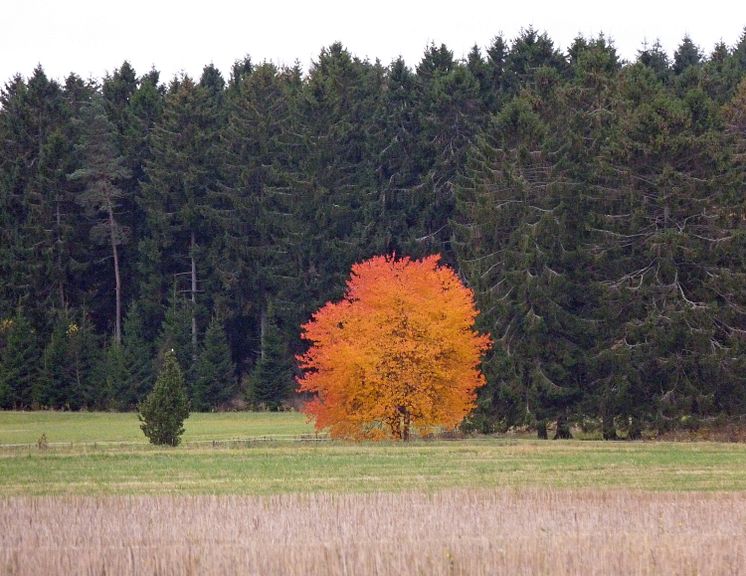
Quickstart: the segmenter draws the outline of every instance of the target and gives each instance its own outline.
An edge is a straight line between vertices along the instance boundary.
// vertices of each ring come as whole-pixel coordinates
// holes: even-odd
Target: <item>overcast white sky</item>
[[[164,81],[182,71],[197,77],[205,64],[212,62],[228,77],[231,63],[248,53],[255,62],[265,60],[291,65],[297,58],[305,69],[322,48],[339,39],[356,56],[380,59],[385,65],[400,54],[411,65],[416,65],[429,42],[444,43],[462,58],[475,43],[483,48],[499,32],[509,41],[528,25],[547,33],[564,50],[578,33],[595,36],[602,31],[613,39],[622,57],[632,59],[644,41],[653,42],[657,37],[671,55],[686,33],[708,53],[719,39],[735,45],[746,23],[746,3],[742,0],[713,0],[683,1],[633,0],[596,1],[573,0],[452,1],[362,0],[284,0],[250,1],[135,0],[121,1],[99,0],[3,0],[0,6],[0,84],[18,72],[27,77],[40,62],[50,76],[60,79],[73,71],[84,77],[99,78],[128,59],[140,75],[155,65]]]

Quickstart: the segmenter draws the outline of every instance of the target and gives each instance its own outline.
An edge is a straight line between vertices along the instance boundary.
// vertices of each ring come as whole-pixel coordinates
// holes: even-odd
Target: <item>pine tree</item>
[[[440,252],[447,263],[454,259],[450,241],[452,234],[450,223],[455,205],[455,185],[458,175],[465,165],[467,153],[486,119],[479,83],[467,66],[454,61],[452,52],[443,45],[439,48],[430,47],[417,68],[421,128],[418,141],[420,168],[419,181],[408,193],[418,199],[414,243],[416,256]]]
[[[670,61],[667,54],[661,45],[659,40],[656,40],[654,44],[650,47],[646,42],[642,49],[638,51],[637,58],[637,63],[641,64],[649,68],[654,74],[658,80],[664,82],[669,78],[670,72]]]
[[[34,395],[34,399],[41,407],[52,408],[79,407],[80,391],[75,389],[75,380],[69,365],[69,331],[71,324],[67,313],[58,313],[55,319],[50,337],[43,351],[42,358],[41,374]]]
[[[235,370],[222,320],[218,317],[214,316],[207,328],[195,368],[195,376],[192,388],[192,408],[196,411],[205,411],[219,407],[230,401],[235,393],[236,385]]]
[[[0,388],[0,408],[30,408],[33,403],[33,390],[39,375],[39,368],[40,354],[37,337],[35,331],[20,308],[13,317],[0,321]]]
[[[23,305],[31,321],[45,331],[49,325],[50,309],[62,310],[77,301],[84,283],[81,274],[87,263],[85,248],[86,227],[77,222],[73,187],[65,177],[75,166],[71,147],[76,137],[70,123],[71,111],[81,97],[78,85],[74,81],[70,87],[76,95],[67,94],[57,82],[49,80],[41,67],[37,67],[27,83],[18,77],[6,87],[2,97],[2,149],[0,155],[3,212],[13,216],[14,225],[2,228],[0,275],[3,279],[2,298],[13,306]]]
[[[89,316],[84,309],[78,316],[72,312],[61,312],[57,314],[49,340],[42,355],[42,369],[34,394],[34,400],[42,407],[77,410],[85,407],[92,408],[99,406],[103,383],[99,378],[100,374],[101,350]]]
[[[118,181],[127,177],[130,172],[123,166],[124,160],[116,146],[114,126],[106,116],[105,103],[102,97],[96,95],[85,108],[82,118],[84,130],[81,144],[76,147],[82,158],[82,166],[68,177],[73,181],[80,181],[85,187],[77,199],[93,222],[90,232],[93,242],[102,242],[108,245],[111,252],[113,265],[113,290],[115,297],[114,330],[115,341],[121,344],[122,300],[122,285],[120,259],[120,245],[128,240],[129,230],[121,225],[118,220],[119,204],[124,193],[117,185]]]
[[[192,349],[191,324],[192,315],[189,305],[180,296],[174,295],[165,314],[157,344],[158,355],[162,358],[167,351],[173,350],[181,368],[187,391],[190,391],[193,381],[195,364]]]
[[[66,402],[74,409],[102,407],[107,401],[105,386],[105,381],[97,371],[101,364],[101,350],[98,337],[95,332],[88,313],[85,309],[69,324],[67,334],[67,364],[73,379],[73,384]]]
[[[205,257],[212,239],[219,235],[213,209],[219,169],[219,148],[220,112],[212,95],[206,88],[196,85],[188,76],[173,82],[165,102],[162,116],[153,129],[150,140],[152,157],[146,164],[146,177],[139,201],[147,219],[151,252],[142,254],[141,259],[152,258],[154,293],[159,299],[164,297],[172,279],[186,280],[177,286],[177,293],[189,293],[191,324],[191,352],[194,362],[197,352],[197,323],[201,309],[197,296],[208,273],[205,264]]]
[[[101,356],[101,361],[96,373],[100,386],[100,392],[98,396],[98,409],[112,409],[125,410],[130,406],[127,401],[122,399],[127,397],[128,386],[132,377],[130,367],[127,362],[124,346],[113,340],[106,348]]]
[[[278,69],[267,62],[258,66],[234,88],[229,102],[228,119],[223,135],[224,154],[223,191],[219,221],[223,231],[222,242],[214,240],[209,256],[211,268],[216,272],[206,291],[214,296],[215,309],[226,311],[226,320],[249,321],[256,327],[256,319],[271,295],[295,308],[290,302],[299,300],[296,293],[303,289],[289,279],[297,278],[301,226],[296,212],[300,197],[304,190],[299,172],[301,138],[298,126],[297,103],[301,80],[296,70]],[[234,344],[240,337],[234,333]]]
[[[678,75],[683,73],[689,67],[698,65],[702,62],[703,55],[701,51],[694,43],[688,35],[685,35],[680,45],[674,53],[674,59],[672,69],[674,74]]]
[[[172,349],[164,354],[164,362],[153,389],[138,407],[138,416],[141,423],[141,428],[152,444],[176,446],[180,443],[180,438],[184,431],[183,422],[189,415],[189,400],[185,389],[181,372],[176,355]]]
[[[509,51],[505,57],[503,84],[508,95],[515,96],[523,89],[537,91],[540,85],[549,76],[564,76],[567,70],[567,62],[560,52],[556,49],[553,42],[546,33],[539,33],[531,27],[522,31],[513,41]]]
[[[606,363],[620,380],[614,393],[628,415],[663,428],[683,413],[701,414],[713,410],[720,386],[743,378],[738,363],[725,360],[732,357],[743,321],[736,278],[743,274],[738,265],[723,260],[721,250],[733,254],[733,242],[738,242],[740,223],[724,215],[737,213],[739,202],[723,150],[727,150],[715,116],[700,113],[711,105],[697,88],[680,99],[665,90],[650,68],[637,65],[625,69],[620,76],[622,84],[610,109],[618,124],[615,137],[599,155],[600,170],[607,175],[596,228],[604,258],[604,299],[608,305],[607,317],[614,319],[614,332],[605,354],[612,356]]]
[[[489,379],[478,407],[484,418],[501,419],[503,426],[529,422],[536,424],[540,436],[545,437],[547,420],[556,419],[558,439],[569,435],[568,420],[582,413],[582,401],[593,374],[593,357],[598,327],[598,287],[591,273],[593,260],[588,237],[590,199],[595,197],[596,157],[605,144],[606,118],[590,112],[606,105],[609,78],[614,72],[613,53],[604,46],[575,46],[574,61],[576,84],[557,84],[545,91],[541,98],[528,91],[505,106],[478,146],[474,148],[458,190],[459,219],[456,225],[456,244],[462,269],[475,291],[482,314],[482,327],[491,331],[496,345],[484,368]]]
[[[275,410],[279,409],[293,387],[292,370],[289,360],[286,344],[282,333],[279,329],[274,311],[270,308],[266,316],[262,320],[261,352],[251,373],[247,393],[247,398],[254,407]]]
[[[116,405],[122,409],[131,409],[141,402],[153,386],[154,378],[153,372],[154,362],[153,345],[145,338],[145,328],[141,308],[137,302],[133,302],[130,306],[124,321],[123,346],[122,351],[127,369],[126,382],[116,381],[122,383],[121,387],[115,387],[113,392]]]
[[[413,193],[421,182],[418,149],[418,137],[421,127],[421,120],[418,111],[418,89],[416,76],[406,65],[400,57],[389,66],[380,103],[377,109],[375,123],[381,128],[370,159],[374,162],[376,202],[372,203],[369,218],[373,224],[368,245],[377,253],[415,254],[418,250],[416,239],[418,230],[415,226],[418,215],[422,209],[421,202],[422,194]]]
[[[369,254],[367,217],[372,213],[376,197],[372,147],[377,143],[375,118],[383,75],[381,67],[355,58],[338,42],[324,49],[312,66],[304,86],[299,111],[302,121],[302,132],[305,140],[299,168],[304,177],[304,182],[298,191],[298,205],[295,213],[300,226],[300,239],[295,256],[300,264],[298,275],[307,296],[296,300],[305,315],[324,301],[341,293],[346,272],[352,263]]]

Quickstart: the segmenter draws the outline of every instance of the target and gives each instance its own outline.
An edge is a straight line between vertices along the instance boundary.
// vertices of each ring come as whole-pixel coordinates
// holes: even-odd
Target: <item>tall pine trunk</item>
[[[262,309],[260,317],[260,358],[263,362],[265,360],[266,352],[266,341],[267,319],[269,304]]]
[[[114,266],[115,284],[115,298],[116,302],[115,319],[115,340],[118,345],[121,344],[121,282],[117,244],[116,238],[115,225],[112,203],[108,202],[108,211],[110,234]]]
[[[55,238],[57,263],[58,283],[61,310],[67,310],[67,305],[64,284],[64,269],[62,261],[62,244],[61,217],[59,196],[56,200],[56,240]]]
[[[196,363],[197,358],[197,332],[196,309],[197,278],[196,267],[196,258],[195,258],[196,242],[195,233],[193,229],[191,232],[190,254],[191,264],[191,301],[192,305],[191,316],[191,327],[192,355],[193,363]]]

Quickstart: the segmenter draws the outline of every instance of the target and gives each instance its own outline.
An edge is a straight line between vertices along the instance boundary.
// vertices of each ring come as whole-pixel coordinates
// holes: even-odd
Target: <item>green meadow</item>
[[[348,443],[317,437],[303,415],[295,413],[248,413],[192,414],[187,421],[183,445],[176,448],[158,448],[148,445],[139,430],[136,415],[102,413],[0,412],[0,495],[117,494],[271,494],[301,492],[361,492],[415,490],[433,491],[445,488],[540,487],[565,488],[620,488],[665,491],[730,491],[746,489],[746,445],[721,443],[550,441],[504,437],[480,437],[455,440],[419,440],[408,443]],[[48,437],[48,448],[39,448],[35,442],[42,433]]]

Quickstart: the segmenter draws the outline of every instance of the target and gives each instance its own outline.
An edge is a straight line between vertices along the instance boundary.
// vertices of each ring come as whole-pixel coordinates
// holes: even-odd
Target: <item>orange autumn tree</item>
[[[485,383],[479,368],[480,358],[490,345],[489,337],[476,332],[473,327],[477,312],[471,290],[463,285],[451,268],[438,264],[440,257],[434,254],[421,260],[379,256],[354,265],[343,300],[325,304],[303,327],[302,337],[312,343],[309,350],[298,358],[304,375],[298,379],[299,392],[316,394],[303,411],[315,419],[316,430],[328,429],[333,437],[358,439],[409,438],[413,428],[425,436],[437,428],[454,429],[474,407],[477,388]]]

